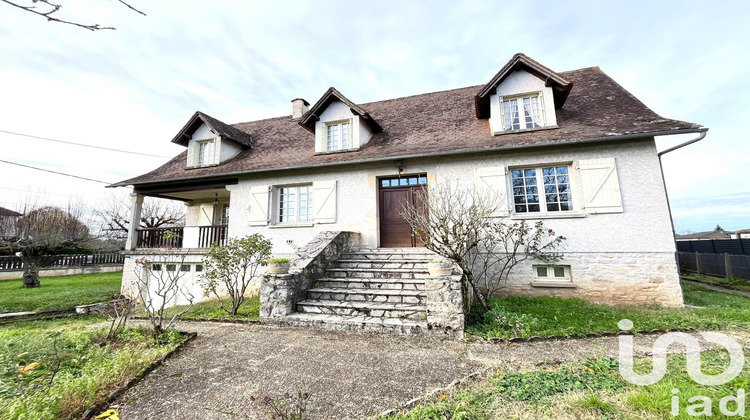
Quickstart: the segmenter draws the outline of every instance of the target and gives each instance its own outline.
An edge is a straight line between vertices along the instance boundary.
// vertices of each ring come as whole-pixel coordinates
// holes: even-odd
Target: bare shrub
[[[488,300],[491,295],[505,285],[510,274],[519,264],[529,259],[535,259],[549,263],[553,263],[561,258],[562,254],[555,252],[566,238],[557,235],[540,221],[532,225],[524,221],[512,222],[506,218],[493,217],[497,212],[501,198],[486,194],[480,194],[472,189],[462,188],[445,183],[417,192],[416,204],[404,202],[402,214],[414,232],[424,243],[426,248],[456,263],[463,271],[462,284],[465,308],[469,309],[469,292],[476,297],[484,310],[489,310]]]

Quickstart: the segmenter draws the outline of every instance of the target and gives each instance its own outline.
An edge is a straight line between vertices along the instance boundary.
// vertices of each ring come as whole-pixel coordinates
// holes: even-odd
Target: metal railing
[[[227,232],[228,225],[213,225],[211,226],[201,226],[199,230],[199,248],[209,248],[211,245],[226,246]]]
[[[141,228],[137,229],[137,239],[136,248],[182,248],[183,240],[183,227],[169,227],[167,228]]]
[[[684,272],[686,271],[721,277],[746,279],[750,280],[750,256],[744,255],[734,255],[727,253],[723,254],[690,252],[679,252],[680,269]]]
[[[124,263],[124,255],[117,253],[110,253],[108,254],[95,254],[91,255],[81,254],[66,254],[42,256],[39,261],[39,266],[43,268],[72,267],[112,264],[120,264]],[[15,256],[0,256],[0,271],[24,270],[23,258]]]

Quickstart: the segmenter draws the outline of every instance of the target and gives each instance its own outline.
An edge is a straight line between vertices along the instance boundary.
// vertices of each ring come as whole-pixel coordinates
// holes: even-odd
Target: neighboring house
[[[732,239],[750,239],[750,229],[743,229],[731,233],[731,235],[730,235]]]
[[[696,232],[685,234],[676,234],[676,240],[679,241],[705,240],[728,239],[739,239],[739,236],[734,235],[738,232],[726,231],[722,229],[717,229],[710,231]]]
[[[14,236],[16,233],[16,224],[19,218],[23,216],[22,214],[0,206],[0,236]]]
[[[157,248],[167,245],[192,251],[183,268],[198,277],[201,253],[212,243],[257,232],[271,238],[275,255],[292,255],[323,231],[351,231],[360,233],[362,249],[390,249],[420,246],[399,214],[401,200],[414,200],[414,191],[448,182],[480,189],[499,198],[503,205],[495,216],[512,220],[544,220],[546,225],[567,238],[564,258],[555,268],[536,261],[518,267],[503,292],[511,294],[579,297],[596,302],[683,305],[675,257],[675,244],[654,136],[703,132],[701,125],[660,117],[597,67],[557,73],[522,54],[516,54],[487,84],[368,103],[355,103],[331,87],[311,106],[303,99],[292,100],[292,115],[230,125],[197,111],[171,141],[187,149],[156,170],[111,186],[133,186],[133,219],[137,220],[144,195],[185,201],[189,209],[185,228],[166,244],[162,231],[132,229],[128,237],[124,284],[133,279],[133,259],[166,252]]]

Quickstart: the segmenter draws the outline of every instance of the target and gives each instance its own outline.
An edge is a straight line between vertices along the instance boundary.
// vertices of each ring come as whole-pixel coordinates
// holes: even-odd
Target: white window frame
[[[353,128],[352,119],[328,122],[324,123],[323,143],[323,149],[327,152],[343,151],[353,149]],[[332,148],[329,141],[330,132],[333,128],[337,128],[338,132],[338,137]],[[345,128],[346,126],[348,135],[346,147],[343,147],[343,137],[342,135],[344,126]]]
[[[229,216],[230,204],[226,203],[228,204],[222,204],[219,219],[219,224],[222,225],[228,225],[229,221]]]
[[[544,282],[570,282],[572,281],[570,265],[532,265],[533,277],[535,281]],[[539,270],[546,270],[546,276],[539,276]]]
[[[210,139],[198,140],[195,144],[195,167],[203,167],[210,166],[215,164],[216,142],[215,138]]]
[[[507,132],[527,130],[537,130],[546,127],[546,115],[542,92],[535,92],[517,95],[499,97],[499,104],[501,116],[501,126],[502,130]],[[505,103],[513,100],[516,104],[519,122],[519,129],[507,128],[505,110]],[[531,116],[533,125],[534,117],[527,113],[523,104],[524,99],[531,99],[536,97],[538,108],[538,116],[539,120],[538,123],[539,127],[528,127],[526,120]]]
[[[509,195],[512,208],[512,214],[515,216],[530,217],[539,216],[565,216],[579,213],[576,208],[574,166],[572,162],[510,167],[508,169]],[[548,210],[546,205],[555,203],[559,204],[563,203],[558,196],[558,201],[548,203],[544,180],[545,176],[542,171],[547,168],[558,168],[561,167],[567,167],[567,191],[561,194],[567,194],[568,200],[564,201],[570,207],[566,210]],[[528,206],[528,203],[516,203],[516,188],[524,188],[524,194],[523,196],[527,198],[529,194],[526,188],[535,186],[537,189],[539,211],[532,211],[518,212],[516,206],[519,205],[524,205]],[[536,185],[531,186],[527,185],[519,186],[515,185],[514,180],[515,171],[523,171],[526,180],[525,171],[535,169],[534,179],[536,180]],[[549,195],[560,195],[559,191]],[[555,174],[555,179],[560,175]],[[559,185],[557,179],[555,185]]]
[[[313,223],[314,212],[313,203],[313,184],[308,184],[284,185],[275,187],[275,201],[274,206],[276,214],[275,220],[277,224],[281,225],[304,224],[309,224]],[[285,201],[283,196],[289,194],[283,194],[284,190],[295,189],[294,198],[294,213],[293,218],[289,218],[289,213],[285,214],[282,205]],[[304,219],[300,219],[300,204],[302,203],[300,191],[306,189],[305,193],[307,197],[305,201],[307,211]]]

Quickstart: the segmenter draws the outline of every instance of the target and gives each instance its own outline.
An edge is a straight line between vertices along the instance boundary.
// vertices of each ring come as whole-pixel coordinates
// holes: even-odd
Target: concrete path
[[[295,395],[299,389],[310,393],[308,414],[313,418],[339,419],[368,418],[389,409],[401,407],[407,402],[477,371],[493,368],[522,371],[595,357],[618,357],[618,337],[508,344],[482,342],[442,341],[432,339],[372,334],[340,333],[288,327],[215,323],[183,322],[178,329],[198,332],[198,337],[115,402],[112,408],[118,408],[122,419],[224,419],[267,418],[251,400],[251,396],[269,396],[276,399],[286,393]],[[636,337],[636,355],[648,354],[657,335]],[[750,341],[750,332],[740,331],[733,335],[746,347]]]

